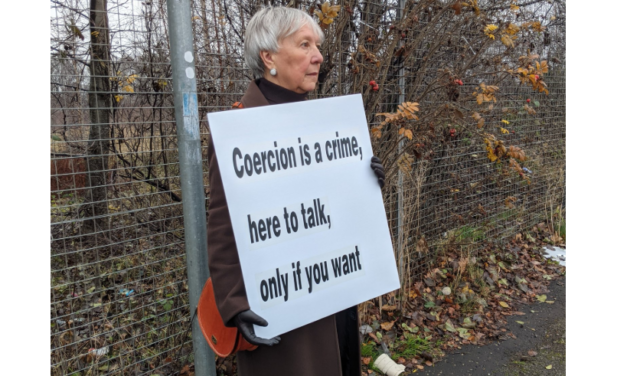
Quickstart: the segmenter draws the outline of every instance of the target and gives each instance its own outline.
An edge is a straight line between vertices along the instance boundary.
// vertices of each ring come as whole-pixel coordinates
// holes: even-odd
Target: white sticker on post
[[[194,70],[192,67],[189,67],[185,69],[186,75],[189,79],[193,79],[195,77]]]

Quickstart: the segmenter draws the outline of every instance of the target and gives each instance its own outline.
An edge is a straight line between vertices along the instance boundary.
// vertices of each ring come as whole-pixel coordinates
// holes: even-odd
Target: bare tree
[[[110,81],[110,48],[109,29],[107,13],[107,0],[90,0],[90,35],[91,49],[90,72],[90,85],[88,99],[91,125],[89,135],[89,142],[87,150],[87,183],[88,189],[85,203],[82,211],[85,218],[84,227],[84,232],[92,232],[106,227],[107,201],[106,175],[109,168],[110,122],[111,106],[112,108]]]

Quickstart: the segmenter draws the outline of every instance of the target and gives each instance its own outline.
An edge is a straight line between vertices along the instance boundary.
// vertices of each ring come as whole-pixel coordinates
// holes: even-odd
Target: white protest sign
[[[252,310],[269,322],[267,327],[254,327],[258,336],[269,339],[375,297],[399,288],[399,279],[380,188],[370,165],[372,150],[361,95],[339,97],[207,114],[229,210],[249,303]]]

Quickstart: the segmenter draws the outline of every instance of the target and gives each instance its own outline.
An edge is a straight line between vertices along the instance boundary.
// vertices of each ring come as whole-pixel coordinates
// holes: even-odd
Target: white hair
[[[255,79],[263,77],[265,70],[265,65],[259,53],[265,51],[273,53],[277,53],[279,48],[279,42],[295,33],[303,26],[308,25],[319,37],[321,43],[324,39],[324,34],[320,27],[309,14],[299,9],[283,7],[266,7],[256,12],[249,22],[246,29],[244,44],[244,56],[246,64],[251,68]]]

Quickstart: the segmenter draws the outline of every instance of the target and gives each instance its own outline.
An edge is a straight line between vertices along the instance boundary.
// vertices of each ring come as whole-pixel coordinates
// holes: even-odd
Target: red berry
[[[405,32],[404,34],[403,32],[401,35],[402,38],[405,38],[406,36]]]
[[[535,75],[535,79],[538,80],[539,78],[539,76],[537,75]]]
[[[369,83],[369,85],[373,86],[377,84],[376,83],[374,80],[371,80]]]
[[[530,103],[530,99],[525,100],[528,102],[526,103]]]

